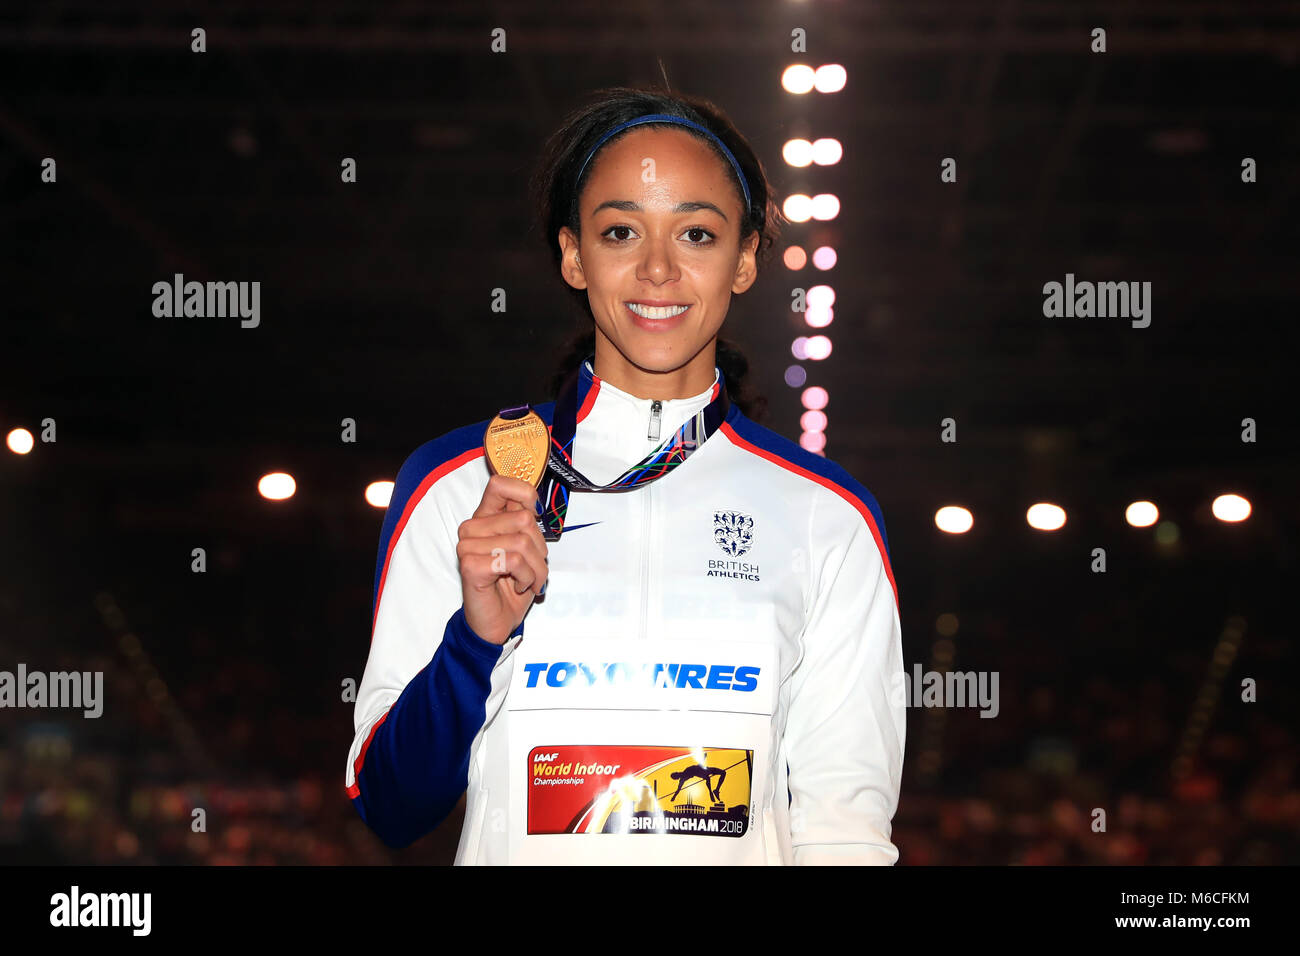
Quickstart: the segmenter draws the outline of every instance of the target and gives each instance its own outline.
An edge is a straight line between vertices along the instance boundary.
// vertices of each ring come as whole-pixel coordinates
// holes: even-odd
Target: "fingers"
[[[503,475],[494,474],[490,476],[481,501],[472,517],[477,518],[510,510],[525,510],[534,511],[539,500],[537,490],[528,481]],[[519,507],[515,509],[509,508],[512,501]]]
[[[458,526],[458,535],[459,539],[472,538],[487,538],[505,534],[534,531],[539,544],[544,540],[534,510],[526,509],[516,501],[510,501],[514,509],[468,519]]]
[[[479,588],[489,587],[504,575],[509,575],[514,592],[521,595],[531,590],[538,595],[544,588],[548,573],[546,561],[547,547],[536,517],[539,493],[531,484],[521,479],[495,474],[490,477],[479,506],[472,517],[461,523],[458,529],[457,554],[467,580]]]
[[[487,586],[504,574],[513,579],[512,586],[517,595],[532,590],[538,594],[544,588],[548,573],[544,543],[534,523],[533,533],[515,532],[484,537],[465,537],[459,541],[456,548],[462,571],[476,586]]]
[[[515,596],[531,592],[539,595],[544,583],[537,579],[536,572],[523,555],[516,552],[508,552],[501,556],[490,554],[471,554],[461,558],[462,573],[471,586],[479,590],[495,587],[497,581],[505,579]],[[503,567],[504,571],[495,570]]]

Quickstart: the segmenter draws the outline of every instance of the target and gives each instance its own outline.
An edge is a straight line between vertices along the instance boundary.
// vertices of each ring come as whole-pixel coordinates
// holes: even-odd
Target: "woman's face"
[[[672,372],[695,360],[713,378],[713,342],[726,316],[732,294],[745,292],[756,278],[755,252],[759,237],[752,233],[742,248],[739,241],[743,203],[730,166],[706,144],[685,131],[651,126],[624,134],[597,152],[580,200],[581,243],[568,228],[561,229],[562,274],[574,288],[587,288],[597,330],[598,347],[602,336],[615,347],[623,360],[646,372]]]

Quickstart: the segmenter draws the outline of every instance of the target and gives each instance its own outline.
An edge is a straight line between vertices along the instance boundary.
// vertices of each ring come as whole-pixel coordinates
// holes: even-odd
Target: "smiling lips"
[[[636,314],[644,318],[661,320],[673,317],[687,310],[690,305],[675,305],[655,306],[638,302],[627,302],[627,307]]]
[[[690,305],[673,305],[653,306],[636,302],[626,302],[625,306],[633,318],[634,323],[641,328],[653,331],[663,331],[674,327],[678,324],[675,320],[689,309]]]

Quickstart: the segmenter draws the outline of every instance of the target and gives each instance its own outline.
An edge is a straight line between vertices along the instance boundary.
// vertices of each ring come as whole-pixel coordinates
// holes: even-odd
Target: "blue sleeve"
[[[491,687],[491,675],[503,648],[480,637],[467,626],[462,606],[448,619],[443,638],[429,663],[409,682],[383,718],[377,722],[361,755],[356,781],[358,792],[351,800],[365,823],[391,848],[406,847],[438,826],[450,814],[467,785],[470,748],[485,720],[486,703]],[[523,633],[522,621],[513,634]]]

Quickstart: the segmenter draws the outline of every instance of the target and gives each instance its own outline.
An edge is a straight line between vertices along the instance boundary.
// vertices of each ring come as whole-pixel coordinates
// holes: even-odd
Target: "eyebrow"
[[[687,213],[702,210],[710,210],[722,217],[725,221],[729,221],[720,208],[713,203],[696,201],[688,201],[677,204],[671,211],[675,214]],[[627,212],[643,212],[643,207],[635,202],[624,200],[609,200],[597,206],[593,211],[593,216],[604,208],[612,208]]]

